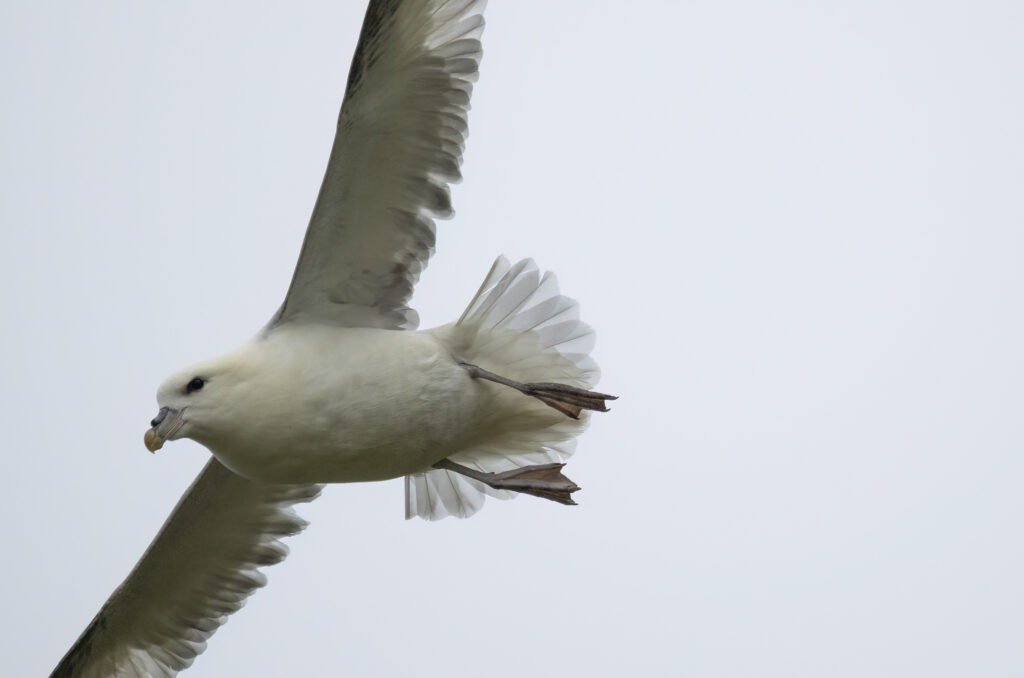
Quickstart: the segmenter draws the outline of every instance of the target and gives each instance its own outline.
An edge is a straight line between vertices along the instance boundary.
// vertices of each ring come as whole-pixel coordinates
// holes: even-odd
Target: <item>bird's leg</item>
[[[567,505],[577,505],[570,495],[581,488],[561,473],[564,463],[555,463],[527,466],[499,473],[481,472],[445,459],[434,464],[434,468],[449,470],[479,481],[495,489],[508,490],[524,493],[558,502]]]
[[[608,411],[604,401],[618,399],[614,396],[595,392],[563,384],[550,382],[535,382],[523,383],[511,380],[469,363],[459,363],[462,367],[468,371],[471,377],[487,380],[514,388],[524,394],[535,397],[545,404],[574,419],[578,419],[583,409],[598,411]]]

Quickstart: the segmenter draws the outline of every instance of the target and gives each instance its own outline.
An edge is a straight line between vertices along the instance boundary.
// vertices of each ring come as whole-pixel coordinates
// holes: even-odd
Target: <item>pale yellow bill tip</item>
[[[154,453],[162,447],[164,441],[156,433],[153,428],[147,430],[144,436],[144,442],[147,449],[152,453]]]

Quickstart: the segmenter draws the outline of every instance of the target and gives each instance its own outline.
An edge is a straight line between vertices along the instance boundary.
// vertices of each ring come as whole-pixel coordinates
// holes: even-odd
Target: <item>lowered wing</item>
[[[196,656],[204,651],[208,640],[229,615],[242,607],[247,597],[267,581],[258,568],[282,561],[289,550],[278,539],[300,533],[307,524],[290,508],[293,504],[310,501],[320,495],[320,485],[271,485],[254,483],[239,477],[211,458],[169,517],[137,565],[117,589],[54,670],[50,678],[122,678],[171,677],[191,665]]]
[[[435,239],[434,219],[452,215],[448,185],[460,178],[460,165],[467,132],[467,112],[481,54],[484,0],[375,0],[370,2],[351,66],[333,148],[286,299],[268,327],[296,319],[350,326],[414,329],[419,319],[407,305],[414,285],[433,251]]]

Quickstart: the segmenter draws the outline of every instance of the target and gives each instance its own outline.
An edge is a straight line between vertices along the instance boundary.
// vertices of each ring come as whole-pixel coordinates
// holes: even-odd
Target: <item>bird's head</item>
[[[186,437],[202,442],[217,430],[218,422],[227,421],[224,410],[229,404],[231,391],[238,385],[239,377],[235,362],[228,355],[188,367],[173,374],[162,383],[157,392],[158,411],[144,437],[146,448],[155,453],[167,441]]]

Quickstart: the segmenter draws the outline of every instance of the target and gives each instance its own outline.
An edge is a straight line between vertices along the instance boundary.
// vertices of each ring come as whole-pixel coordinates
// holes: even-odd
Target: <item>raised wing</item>
[[[267,582],[259,567],[283,561],[289,550],[278,539],[301,532],[307,524],[291,508],[292,504],[310,501],[320,495],[320,485],[270,485],[253,483],[234,474],[212,458],[180,501],[134,569],[115,591],[53,672],[50,678],[128,678],[171,677],[191,665],[196,656],[205,650],[207,641],[230,614],[242,607],[247,597]]]
[[[484,0],[375,0],[370,2],[352,63],[330,160],[285,302],[269,326],[297,319],[351,326],[414,328],[419,319],[407,305],[413,287],[435,246],[434,218],[448,218],[452,213],[448,184],[460,179],[460,165],[467,132],[467,112],[481,54]]]

